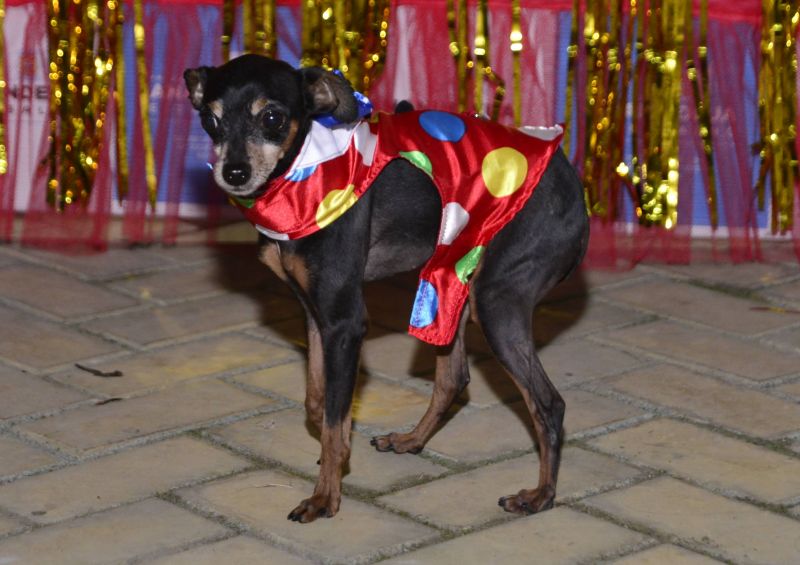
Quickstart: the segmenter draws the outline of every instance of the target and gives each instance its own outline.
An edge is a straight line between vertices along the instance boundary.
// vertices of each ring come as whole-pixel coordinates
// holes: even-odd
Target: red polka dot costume
[[[443,208],[441,226],[435,252],[423,268],[408,332],[428,343],[443,345],[452,342],[469,289],[469,279],[491,238],[510,221],[531,196],[561,139],[562,127],[513,129],[487,120],[437,111],[417,111],[391,115],[379,114],[373,120],[329,128],[314,122],[303,147],[289,171],[281,178],[271,181],[266,193],[253,201],[236,201],[248,219],[261,232],[274,239],[284,240],[301,238],[325,227],[345,213],[369,187],[387,163],[396,158],[406,159],[429,175],[440,192]]]

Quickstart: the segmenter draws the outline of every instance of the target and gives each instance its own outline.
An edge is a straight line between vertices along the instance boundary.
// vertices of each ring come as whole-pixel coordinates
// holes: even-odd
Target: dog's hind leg
[[[410,433],[393,433],[383,436],[374,437],[370,442],[379,451],[393,451],[397,453],[419,453],[436,430],[453,401],[469,382],[469,374],[464,343],[464,331],[468,316],[469,306],[465,306],[455,338],[449,346],[437,348],[436,368],[433,394],[428,409],[420,421]]]
[[[511,288],[487,289],[479,286],[476,290],[477,315],[488,343],[521,392],[532,420],[539,450],[540,464],[538,486],[534,489],[522,490],[518,493],[502,497],[498,502],[506,511],[531,514],[552,507],[555,496],[562,438],[562,429],[565,406],[564,402],[550,381],[539,360],[532,337],[532,321],[533,301],[530,297],[515,296]]]
[[[532,420],[539,452],[540,466],[537,487],[502,497],[498,502],[507,512],[534,513],[552,507],[555,498],[561,448],[565,403],[549,379],[539,359],[533,339],[533,314],[536,304],[548,291],[577,267],[584,253],[588,240],[588,223],[581,185],[563,153],[559,151],[555,155],[532,197],[521,211],[487,246],[480,271],[472,277],[471,303],[488,343],[521,392]]]

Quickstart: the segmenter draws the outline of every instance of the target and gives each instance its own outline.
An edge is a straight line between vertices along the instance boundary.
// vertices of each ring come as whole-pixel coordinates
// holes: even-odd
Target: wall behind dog
[[[49,212],[44,197],[46,179],[39,166],[46,154],[47,116],[49,82],[47,77],[46,10],[39,1],[9,0],[4,27],[7,68],[7,136],[13,171],[4,177],[0,201],[0,233],[35,244],[89,244],[102,248],[109,240],[108,221],[112,215],[122,218],[122,239],[129,242],[176,241],[180,218],[209,218],[213,221],[238,218],[236,211],[227,206],[213,184],[207,162],[213,157],[210,145],[187,101],[181,76],[184,68],[221,63],[220,37],[222,10],[220,1],[193,2],[170,0],[143,3],[150,102],[146,112],[151,122],[158,186],[156,209],[148,203],[143,174],[131,174],[130,193],[121,201],[110,173],[106,196],[94,195],[88,209],[73,207],[58,215]],[[750,149],[758,137],[757,86],[758,22],[753,20],[755,2],[726,3],[724,17],[712,10],[709,40],[714,129],[720,190],[721,247],[736,250],[729,258],[745,260],[759,257],[758,239],[767,235],[768,210],[761,212],[754,208],[751,189],[757,173],[757,158]],[[369,95],[378,109],[390,110],[397,100],[408,99],[418,107],[454,110],[458,87],[456,68],[450,52],[446,0],[396,0],[392,5],[386,66]],[[523,0],[521,18],[523,34],[521,120],[527,124],[551,124],[564,120],[572,1]],[[681,157],[681,212],[678,229],[666,235],[661,229],[650,232],[636,228],[631,196],[620,195],[620,222],[595,225],[593,241],[601,244],[611,263],[646,257],[686,260],[691,237],[711,235],[706,196],[699,181],[699,154],[689,141]],[[509,37],[512,22],[509,2],[489,2],[492,67],[509,87],[498,117],[503,123],[513,123],[512,61]],[[136,66],[131,5],[125,4],[124,63],[128,71],[124,88],[128,147],[132,173],[143,171],[144,145],[136,126],[142,119],[134,73]],[[297,65],[301,55],[301,10],[299,0],[277,1],[278,57]],[[12,233],[12,212],[27,214],[19,231]],[[232,56],[242,52],[241,25],[231,44]],[[486,112],[494,91],[487,83],[484,95]],[[109,153],[110,168],[117,167]]]

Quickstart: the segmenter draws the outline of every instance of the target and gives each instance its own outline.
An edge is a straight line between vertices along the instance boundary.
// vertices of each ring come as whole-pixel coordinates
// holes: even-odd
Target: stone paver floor
[[[555,290],[537,310],[535,335],[544,365],[567,402],[566,439],[556,508],[524,519],[501,512],[497,498],[535,484],[538,461],[519,394],[496,363],[475,326],[468,329],[472,380],[446,424],[418,456],[377,453],[368,443],[372,434],[410,427],[423,414],[432,388],[433,352],[403,333],[414,292],[414,277],[404,276],[368,286],[371,322],[355,404],[352,460],[341,511],[335,518],[304,526],[285,520],[289,509],[312,490],[320,444],[309,432],[302,409],[305,364],[302,312],[286,289],[257,261],[254,246],[150,247],[83,256],[66,256],[13,246],[0,247],[0,564],[33,563],[404,563],[800,563],[800,269],[796,263],[674,266],[643,265],[626,272],[582,271]]]

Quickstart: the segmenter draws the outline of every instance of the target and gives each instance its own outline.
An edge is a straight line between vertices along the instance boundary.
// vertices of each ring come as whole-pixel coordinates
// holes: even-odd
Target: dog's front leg
[[[320,473],[312,496],[302,501],[288,516],[290,520],[306,523],[321,517],[331,517],[337,513],[340,504],[342,471],[350,456],[351,406],[357,371],[359,354],[364,331],[363,307],[352,310],[359,313],[358,319],[332,320],[318,321],[319,325],[325,374],[325,405],[321,433]]]
[[[321,517],[331,517],[337,513],[340,504],[342,472],[350,457],[351,407],[357,372],[360,350],[365,328],[363,298],[358,287],[325,294],[321,301],[315,301],[314,315],[321,352],[322,370],[324,374],[324,407],[321,425],[321,443],[320,472],[312,497],[302,501],[288,516],[290,520],[306,523]],[[313,374],[308,379],[313,381]],[[312,365],[316,362],[310,359]]]
[[[309,296],[311,276],[305,262],[293,253],[283,257],[276,242],[264,242],[261,249],[260,258],[278,277],[290,286],[305,311],[308,349],[308,360],[305,403],[306,415],[318,432],[322,433],[324,406],[324,363],[321,336]]]

